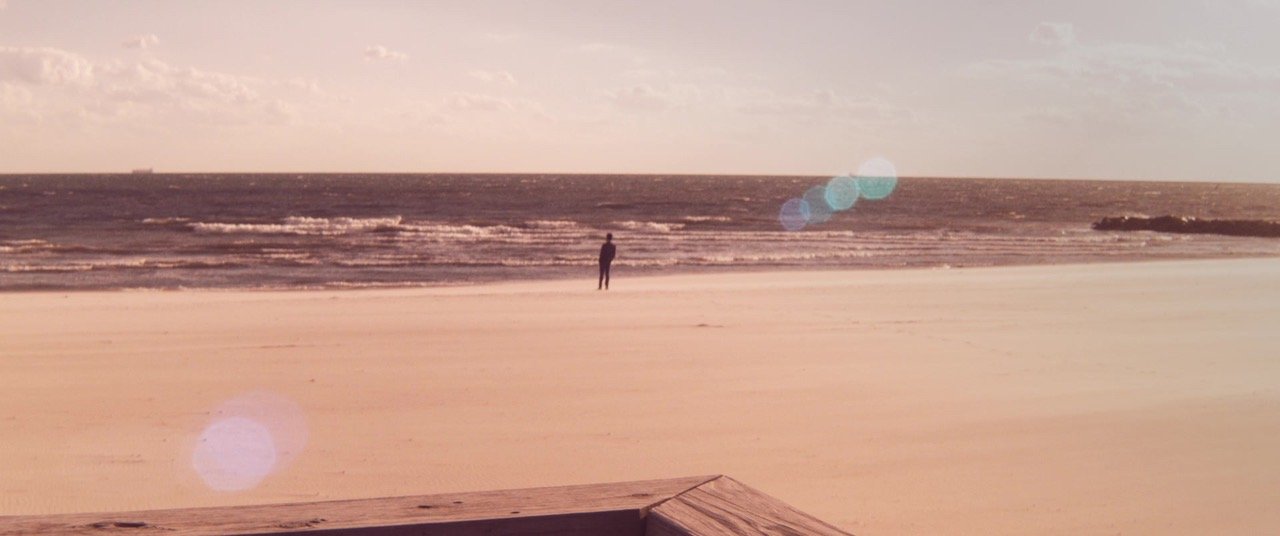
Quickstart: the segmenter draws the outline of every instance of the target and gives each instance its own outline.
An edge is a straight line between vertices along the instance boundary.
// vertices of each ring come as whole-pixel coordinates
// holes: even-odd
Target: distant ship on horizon
[[[150,174],[154,173],[153,168],[136,168],[131,171],[132,174]]]

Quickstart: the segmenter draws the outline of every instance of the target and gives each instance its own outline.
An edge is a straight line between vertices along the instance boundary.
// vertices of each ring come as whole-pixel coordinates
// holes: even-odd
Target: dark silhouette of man
[[[616,255],[616,246],[612,243],[613,235],[609,232],[606,236],[606,242],[601,246],[599,258],[600,271],[598,287],[598,290],[603,289],[607,290],[609,286],[610,272],[611,264]]]

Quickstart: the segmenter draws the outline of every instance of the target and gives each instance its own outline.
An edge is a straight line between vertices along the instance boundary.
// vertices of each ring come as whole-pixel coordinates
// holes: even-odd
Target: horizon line
[[[594,172],[492,171],[156,171],[152,168],[143,168],[151,170],[145,173],[136,173],[132,171],[104,171],[0,172],[0,177],[73,175],[132,176],[165,175],[382,175],[470,175],[485,176],[502,175],[615,176],[644,177],[666,176],[671,177],[746,177],[769,178],[815,178],[841,176],[832,174],[755,173],[631,172]],[[1199,178],[1138,178],[1098,177],[1000,176],[954,175],[899,175],[901,179],[962,180],[1025,180],[1081,182],[1153,182],[1231,184],[1280,184],[1280,177],[1272,179],[1259,178],[1229,179],[1218,180]],[[845,175],[855,175],[851,172]]]

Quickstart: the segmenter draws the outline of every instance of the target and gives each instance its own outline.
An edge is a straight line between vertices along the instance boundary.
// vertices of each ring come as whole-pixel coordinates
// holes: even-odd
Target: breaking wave
[[[152,270],[175,269],[209,269],[247,266],[246,262],[231,260],[171,260],[131,259],[129,260],[115,260],[92,262],[72,262],[53,264],[46,263],[40,264],[22,263],[0,264],[0,271],[11,273],[44,273],[83,272],[105,270]]]
[[[669,233],[673,231],[683,229],[686,225],[682,223],[667,223],[653,222],[631,221],[614,221],[613,225],[621,228],[630,230],[649,231],[663,233]]]
[[[524,226],[528,228],[535,229],[557,230],[564,229],[573,229],[581,227],[579,223],[571,220],[534,220],[525,222]]]
[[[390,231],[399,229],[403,218],[399,216],[384,218],[356,218],[340,217],[334,218],[288,217],[280,223],[245,223],[199,222],[190,223],[190,228],[197,232],[216,233],[278,234],[301,235],[313,235],[330,236],[375,231]]]

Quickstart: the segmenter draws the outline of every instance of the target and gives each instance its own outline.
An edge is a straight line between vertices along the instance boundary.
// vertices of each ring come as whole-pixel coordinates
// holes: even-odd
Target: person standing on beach
[[[616,246],[612,243],[613,235],[609,232],[606,236],[606,242],[601,246],[599,258],[600,271],[599,276],[598,290],[603,289],[607,290],[609,286],[610,270],[612,262],[616,255]]]

